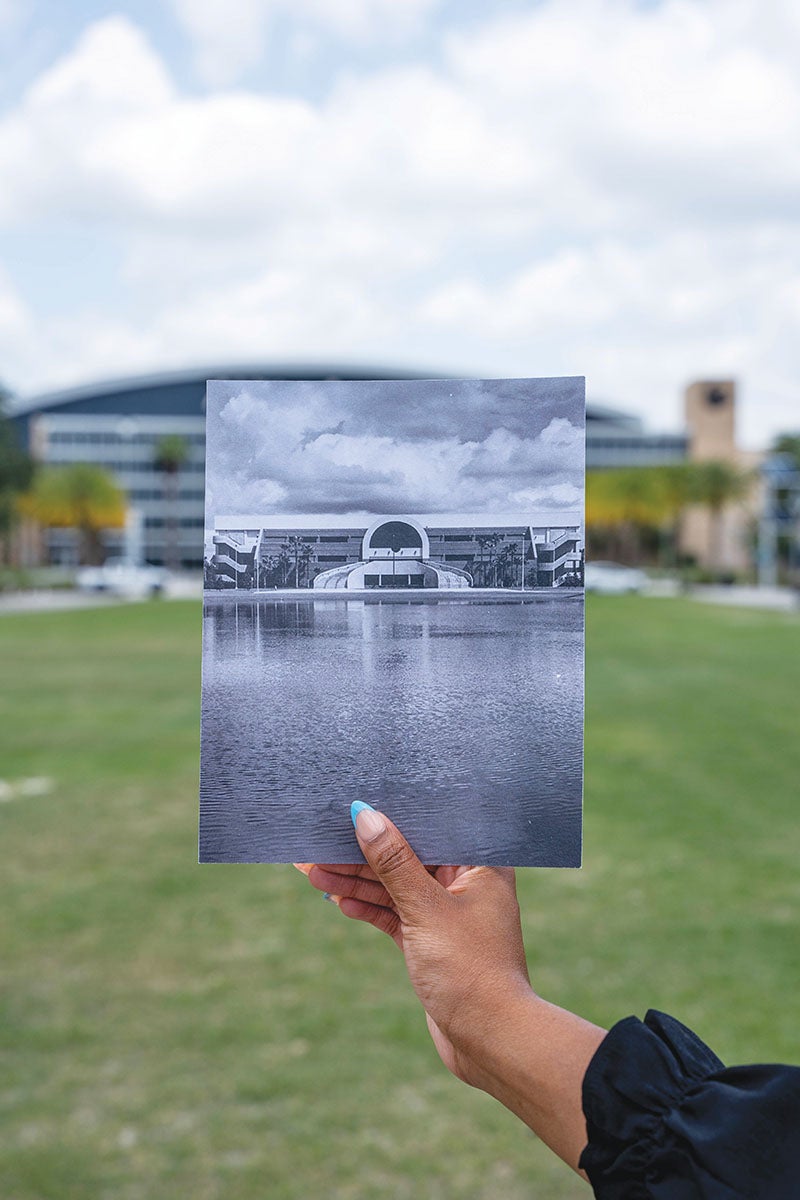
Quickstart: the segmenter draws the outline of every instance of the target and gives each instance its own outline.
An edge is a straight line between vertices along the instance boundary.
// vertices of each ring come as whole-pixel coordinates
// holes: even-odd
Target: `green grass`
[[[199,867],[195,864],[200,620],[198,605],[173,603],[3,618],[0,622],[0,777],[12,783],[35,775],[53,778],[53,791],[0,803],[0,1193],[9,1200],[149,1200],[153,1197],[234,1200],[334,1197],[338,1200],[484,1200],[583,1196],[586,1189],[498,1104],[454,1082],[437,1062],[395,950],[372,930],[346,921],[289,867]],[[582,872],[521,872],[520,889],[532,975],[541,993],[603,1024],[656,1005],[693,1024],[728,1061],[800,1059],[800,1032],[792,1011],[800,979],[796,932],[798,906],[797,697],[800,622],[789,616],[695,606],[686,600],[595,599],[589,604],[585,867]]]

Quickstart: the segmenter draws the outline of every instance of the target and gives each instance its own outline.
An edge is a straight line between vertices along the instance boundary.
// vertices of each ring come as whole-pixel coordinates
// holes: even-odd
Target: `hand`
[[[487,867],[443,866],[426,870],[395,826],[383,815],[365,807],[357,815],[356,832],[368,865],[306,865],[311,883],[321,891],[334,894],[344,915],[370,923],[389,935],[402,950],[413,987],[425,1009],[432,1038],[446,1067],[472,1086],[486,1087],[486,1080],[475,1050],[482,1052],[502,1007],[519,998],[532,995],[527,973],[513,870]]]
[[[297,864],[317,889],[332,894],[345,916],[367,922],[389,935],[403,952],[411,982],[426,1011],[429,1030],[443,1062],[459,1078],[490,1093],[513,1112],[575,1170],[587,1136],[580,1091],[587,1066],[606,1031],[537,997],[529,983],[512,869],[457,866],[424,867],[394,824],[384,815],[357,801],[352,807],[357,836],[367,863],[356,866]]]

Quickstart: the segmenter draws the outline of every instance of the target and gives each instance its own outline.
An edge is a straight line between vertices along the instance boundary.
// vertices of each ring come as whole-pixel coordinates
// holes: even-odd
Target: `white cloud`
[[[417,393],[410,408],[398,412],[396,398],[379,385],[370,389],[370,402],[378,413],[386,413],[385,433],[363,429],[358,407],[365,401],[354,384],[352,401],[346,384],[331,389],[308,383],[299,396],[265,385],[242,389],[210,412],[210,435],[207,474],[211,514],[252,511],[321,512],[515,511],[515,504],[527,511],[553,510],[582,504],[583,428],[558,415],[546,420],[553,407],[541,394],[527,396],[526,419],[521,423],[516,406],[505,404],[498,390],[494,395],[491,429],[477,440],[457,435],[418,437],[411,430],[417,405],[422,401],[432,410],[444,402],[448,423],[453,409],[466,420],[471,398],[468,391],[454,397]],[[545,428],[535,433],[537,419]]]
[[[0,352],[5,363],[14,362],[15,352],[21,341],[26,342],[31,341],[32,329],[32,322],[30,313],[5,272],[0,267]]]
[[[401,40],[417,32],[426,17],[438,4],[440,0],[238,0],[234,5],[228,0],[170,0],[175,14],[191,39],[198,71],[202,78],[213,85],[229,84],[259,62],[270,39],[281,22],[287,22],[294,31],[289,41],[296,54],[304,57],[311,52],[318,37],[331,37],[361,44]]]
[[[800,370],[797,279],[800,272],[800,18],[776,0],[671,0],[645,8],[627,0],[549,0],[532,8],[445,33],[440,64],[419,62],[342,76],[320,100],[242,89],[199,95],[182,92],[142,31],[125,16],[98,21],[0,119],[0,218],[8,230],[97,222],[116,239],[122,264],[118,296],[75,310],[63,279],[64,309],[44,319],[18,308],[19,320],[35,322],[35,338],[18,337],[7,367],[22,387],[210,359],[285,358],[355,360],[517,374],[588,374],[591,394],[631,407],[660,425],[680,423],[677,396],[688,378],[737,373],[745,381],[745,437],[756,444],[778,426],[796,424],[794,383]],[[419,27],[435,0],[295,0],[246,0],[236,5],[179,0],[198,51],[217,45],[223,73],[269,36],[400,37]]]

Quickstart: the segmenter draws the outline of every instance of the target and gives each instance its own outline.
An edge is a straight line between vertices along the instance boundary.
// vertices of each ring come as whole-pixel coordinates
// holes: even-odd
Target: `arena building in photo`
[[[372,519],[331,515],[219,516],[214,522],[213,551],[206,569],[206,588],[221,590],[269,590],[307,587],[319,591],[406,588],[548,588],[582,584],[583,542],[581,517],[574,513],[552,514],[532,521],[517,515],[434,514],[430,515],[383,515]]]

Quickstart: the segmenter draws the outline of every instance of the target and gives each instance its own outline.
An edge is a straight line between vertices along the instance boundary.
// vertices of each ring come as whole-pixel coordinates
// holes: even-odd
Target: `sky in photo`
[[[654,429],[680,428],[682,388],[693,378],[734,376],[741,384],[741,441],[760,448],[778,431],[797,427],[800,358],[800,6],[790,0],[274,0],[0,0],[0,378],[19,394],[164,368],[245,362],[353,363],[476,376],[587,375],[589,399],[641,414]]]
[[[207,537],[216,516],[282,513],[345,513],[404,514],[445,512],[542,514],[583,510],[583,379],[554,380],[366,382],[301,382],[212,383],[209,390],[207,450]]]

